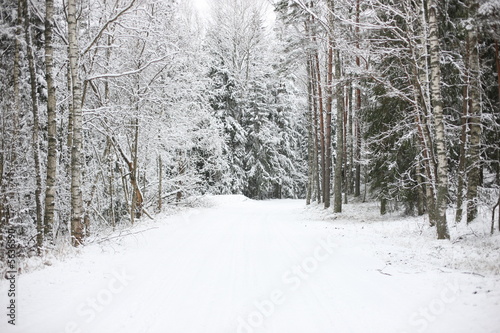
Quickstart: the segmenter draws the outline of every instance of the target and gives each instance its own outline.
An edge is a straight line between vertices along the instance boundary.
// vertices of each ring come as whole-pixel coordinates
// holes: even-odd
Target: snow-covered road
[[[499,320],[491,318],[489,313],[498,313],[499,305],[492,300],[487,309],[480,303],[474,304],[463,283],[471,283],[459,274],[441,274],[434,272],[409,274],[387,269],[385,263],[371,255],[359,244],[344,241],[324,222],[311,220],[304,209],[304,201],[286,200],[257,202],[240,196],[213,197],[216,207],[195,209],[167,218],[154,229],[123,238],[111,244],[89,246],[78,256],[32,273],[21,275],[17,284],[18,294],[16,327],[9,326],[4,314],[0,326],[0,332],[54,333],[58,332],[135,333],[147,332],[170,333],[241,333],[266,332],[287,333],[398,332],[500,332]],[[2,308],[6,307],[7,284],[3,280],[0,288]]]

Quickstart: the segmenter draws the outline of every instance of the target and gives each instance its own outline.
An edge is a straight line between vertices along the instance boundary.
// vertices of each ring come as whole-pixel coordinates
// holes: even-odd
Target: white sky
[[[191,0],[195,8],[197,9],[200,16],[201,17],[207,18],[209,16],[210,8],[210,4],[211,0]],[[267,20],[269,24],[275,20],[275,13],[274,13],[272,5],[269,4],[269,1],[264,1],[264,3],[267,2],[268,4],[266,7],[268,11],[268,16]],[[249,1],[251,0],[246,0]]]
[[[198,11],[200,15],[200,16],[204,16],[208,15],[209,10],[209,6],[208,1],[210,0],[192,0],[194,6]]]

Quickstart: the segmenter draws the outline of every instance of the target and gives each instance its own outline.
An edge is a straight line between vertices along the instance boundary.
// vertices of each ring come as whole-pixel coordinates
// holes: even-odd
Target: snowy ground
[[[279,333],[454,332],[500,332],[500,279],[499,238],[480,235],[478,230],[452,228],[453,241],[436,241],[422,218],[380,217],[375,204],[347,205],[344,213],[336,215],[315,206],[305,207],[304,201],[282,200],[258,202],[239,196],[210,197],[213,207],[191,209],[169,217],[137,226],[132,231],[149,230],[86,247],[76,256],[62,260],[54,260],[51,266],[21,275],[17,283],[17,326],[8,325],[5,313],[0,323],[0,332],[83,332],[234,333],[273,332]],[[7,282],[0,281],[1,308],[6,309]]]

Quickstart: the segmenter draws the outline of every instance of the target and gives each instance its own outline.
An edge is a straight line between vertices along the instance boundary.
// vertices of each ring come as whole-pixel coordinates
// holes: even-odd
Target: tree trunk
[[[360,194],[361,174],[361,138],[360,123],[361,101],[361,90],[359,86],[360,82],[357,82],[355,92],[355,156],[355,163],[354,196],[359,198]],[[359,46],[360,33],[359,25],[360,19],[360,0],[356,0],[356,22],[355,33],[357,41],[356,42],[356,47],[359,51],[360,45]],[[359,56],[356,56],[356,64],[357,68],[360,68],[361,62]]]
[[[163,168],[162,160],[161,155],[158,155],[158,180],[159,178],[158,187],[158,203],[157,210],[159,214],[162,210],[162,193],[163,189],[162,188]]]
[[[56,92],[53,75],[53,49],[52,45],[54,4],[54,0],[46,0],[45,31],[45,62],[46,72],[47,94],[47,124],[48,138],[47,157],[46,180],[45,202],[44,221],[44,235],[51,240],[53,231],[56,189],[57,161],[57,133],[56,96]]]
[[[323,187],[322,189],[322,193],[323,203],[326,199],[325,183],[326,171],[325,133],[323,109],[323,99],[321,83],[321,78],[319,58],[317,49],[314,52],[315,67],[316,77],[317,97],[318,103],[319,125],[320,148],[321,162],[321,167],[322,183]],[[313,40],[316,41],[315,35],[313,35]]]
[[[36,184],[35,195],[36,215],[35,215],[37,234],[36,239],[37,249],[40,254],[43,243],[44,236],[43,232],[42,205],[41,199],[42,187],[40,156],[39,131],[39,115],[37,91],[36,69],[35,66],[34,52],[32,44],[30,21],[30,14],[27,0],[24,0],[23,7],[25,36],[30,79],[32,105],[33,123],[32,146],[34,157],[34,164]]]
[[[385,197],[381,197],[383,198],[380,198],[380,215],[385,215],[387,212],[387,199]]]
[[[73,246],[78,246],[83,243],[84,233],[84,223],[83,219],[84,215],[82,188],[82,153],[83,145],[82,124],[83,120],[82,109],[82,89],[79,74],[79,55],[78,38],[77,15],[77,9],[76,0],[67,0],[67,10],[69,53],[69,69],[70,69],[72,109],[70,112],[72,116],[70,125],[71,127],[71,139],[72,143],[71,148],[71,234]]]
[[[468,167],[467,202],[467,224],[477,217],[477,206],[478,188],[480,185],[481,171],[480,154],[481,124],[481,115],[480,70],[478,48],[478,36],[476,24],[473,24],[468,33],[468,37],[470,45],[470,96],[471,100],[470,105],[469,121],[470,139]],[[471,14],[473,18],[477,9],[477,4],[475,0],[469,1]]]
[[[443,102],[441,94],[440,45],[439,47],[437,13],[438,9],[436,0],[429,0],[429,35],[430,57],[431,91],[435,131],[435,137],[437,161],[437,188],[435,214],[438,239],[450,239],[446,217],[448,182],[448,165],[446,152],[445,129],[443,115]]]
[[[420,216],[424,214],[425,213],[424,202],[425,195],[424,192],[425,184],[423,183],[423,179],[422,174],[423,174],[420,160],[419,160],[416,165],[417,190],[417,215]]]
[[[312,104],[314,103],[312,92],[312,79],[311,66],[309,57],[308,56],[306,69],[307,73],[308,105],[308,124],[307,128],[308,132],[308,179],[306,197],[306,205],[310,205],[314,190],[314,165],[315,161],[313,160],[314,155],[313,151],[315,150],[313,136],[314,135],[313,116],[313,108]]]
[[[464,85],[463,90],[463,105],[461,121],[461,129],[459,158],[458,173],[457,198],[456,208],[455,223],[461,222],[463,213],[464,185],[466,174],[466,158],[465,154],[466,150],[467,132],[468,103],[469,99],[468,94],[468,87]]]
[[[1,193],[0,200],[0,244],[4,244],[3,232],[10,223],[11,215],[10,203],[14,201],[15,189],[13,185],[13,181],[17,157],[16,148],[18,143],[19,115],[21,111],[20,76],[21,41],[23,37],[22,18],[23,14],[22,9],[22,1],[18,0],[17,5],[17,15],[14,48],[13,71],[13,92],[14,106],[13,111],[2,109],[4,120],[10,113],[12,116],[12,127],[10,128],[2,124],[2,136],[0,158],[0,189]],[[6,139],[7,133],[11,134],[9,142]],[[0,254],[0,260],[3,258]]]
[[[329,15],[330,40],[329,51],[333,51],[330,56],[334,57],[331,61],[333,68],[333,61],[335,64],[335,73],[333,73],[336,85],[336,94],[337,108],[336,117],[337,115],[336,124],[336,154],[334,178],[334,212],[339,213],[342,211],[342,173],[344,148],[343,141],[343,118],[344,108],[343,87],[340,83],[341,73],[340,52],[334,43],[335,20],[334,19],[335,5],[333,0],[328,0],[327,4],[330,12]],[[332,67],[330,72],[334,71]]]
[[[143,197],[139,187],[139,184],[137,179],[138,175],[138,153],[139,125],[138,118],[135,118],[134,127],[134,139],[133,148],[132,155],[133,153],[132,162],[132,166],[130,170],[130,176],[131,184],[133,189],[132,196],[131,220],[134,224],[134,218],[139,218],[142,216],[143,202]]]
[[[343,116],[344,112],[343,107],[344,103],[343,98],[343,88],[339,81],[341,74],[340,54],[338,48],[335,51],[335,78],[337,81],[336,93],[337,97],[337,108],[336,131],[336,155],[334,179],[334,212],[338,213],[342,212],[342,177],[343,155],[344,148],[343,137]]]
[[[344,88],[344,97],[345,95],[344,103],[343,136],[343,145],[344,143],[343,152],[343,181],[344,197],[343,203],[346,204],[348,203],[349,186],[350,175],[348,161],[349,163],[349,124],[348,126],[349,118],[349,112],[350,114],[349,105],[349,92],[350,90],[348,86]]]
[[[316,187],[316,191],[317,201],[318,205],[321,201],[322,193],[322,188],[320,180],[320,176],[319,159],[318,153],[320,150],[320,144],[318,139],[319,135],[318,126],[319,128],[318,114],[318,110],[316,100],[316,87],[314,83],[315,79],[314,80],[315,72],[313,63],[313,59],[311,59],[311,72],[312,98],[314,129],[314,150],[313,152],[314,156],[313,160],[314,164],[314,175]]]
[[[497,72],[497,81],[498,97],[498,101],[500,105],[500,57],[499,44],[498,40],[495,40],[495,61]]]
[[[332,168],[331,166],[332,160],[331,138],[332,134],[331,122],[332,118],[332,108],[333,94],[332,90],[333,78],[333,37],[333,26],[331,26],[328,38],[328,56],[327,65],[326,100],[326,116],[325,139],[325,169],[323,183],[324,208],[330,208],[330,183]],[[333,19],[330,18],[330,25],[333,25]],[[332,17],[331,13],[330,17]]]
[[[348,147],[346,151],[347,152],[348,162],[346,163],[347,167],[346,183],[348,184],[347,187],[348,194],[353,195],[354,193],[353,169],[354,161],[353,124],[353,102],[352,98],[353,94],[353,89],[352,82],[350,82],[347,90],[348,92],[348,103],[347,107],[348,109],[347,116],[348,114],[347,125],[347,139],[346,143]]]

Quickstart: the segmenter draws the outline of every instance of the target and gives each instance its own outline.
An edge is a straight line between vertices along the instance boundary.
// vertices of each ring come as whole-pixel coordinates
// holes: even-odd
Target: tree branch
[[[98,75],[92,76],[86,79],[85,81],[89,81],[97,79],[114,78],[122,77],[123,76],[136,74],[141,72],[146,69],[151,65],[155,63],[159,62],[165,59],[165,58],[170,55],[165,55],[165,56],[155,59],[149,62],[145,65],[135,70],[133,70],[121,73],[113,73]]]
[[[102,35],[109,25],[114,22],[121,16],[131,8],[134,4],[136,0],[131,0],[131,2],[123,9],[105,23],[97,34],[87,47],[83,50],[82,55],[85,55],[94,45]]]

